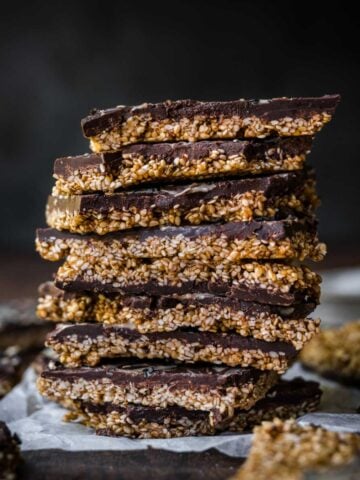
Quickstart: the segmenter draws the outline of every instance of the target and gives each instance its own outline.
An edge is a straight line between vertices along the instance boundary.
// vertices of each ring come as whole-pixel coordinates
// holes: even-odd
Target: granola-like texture
[[[20,460],[20,451],[19,447],[20,441],[16,434],[12,434],[4,422],[0,421],[0,480],[14,480],[17,478],[16,471],[18,464]]]
[[[286,371],[294,359],[296,352],[290,345],[286,348],[287,344],[278,345],[274,343],[272,349],[268,347],[273,344],[262,346],[234,346],[222,343],[222,337],[213,343],[206,343],[197,338],[190,337],[178,338],[169,334],[164,337],[159,333],[159,338],[150,337],[151,334],[137,335],[134,339],[127,329],[123,332],[119,329],[108,331],[104,330],[95,336],[82,333],[66,333],[66,325],[62,325],[49,336],[46,342],[46,346],[54,350],[63,366],[74,367],[83,365],[90,366],[97,366],[103,359],[127,357],[135,357],[141,359],[172,359],[189,363],[204,362],[233,366],[252,367],[261,370],[272,370],[281,374]],[[90,324],[79,324],[78,327],[85,327]]]
[[[263,372],[255,382],[248,381],[244,383],[226,386],[215,385],[206,388],[200,383],[197,388],[190,385],[185,381],[182,386],[174,386],[171,382],[159,384],[145,384],[145,382],[139,386],[135,383],[130,382],[121,384],[117,384],[111,381],[111,378],[95,379],[84,379],[80,378],[69,380],[61,378],[47,377],[43,374],[37,379],[37,386],[40,393],[47,398],[59,403],[65,407],[72,409],[75,402],[81,401],[101,404],[108,402],[122,406],[132,403],[156,407],[165,407],[175,405],[192,410],[204,410],[208,411],[215,410],[226,417],[234,415],[234,408],[249,409],[260,399],[264,397],[270,388],[278,382],[278,375],[274,372]]]
[[[348,464],[360,453],[360,436],[355,434],[334,432],[312,425],[299,425],[293,420],[282,421],[274,418],[273,422],[265,422],[260,426],[255,428],[251,449],[248,458],[235,476],[233,480],[253,479],[266,480],[274,478],[288,480],[301,480],[305,471],[320,471]]]
[[[141,333],[174,331],[178,328],[195,327],[202,331],[223,332],[234,331],[243,336],[250,336],[267,341],[279,340],[291,343],[298,351],[319,331],[320,319],[284,319],[280,315],[261,312],[249,315],[245,312],[214,303],[207,305],[186,305],[179,303],[172,308],[160,308],[156,309],[144,308],[136,308],[126,305],[122,296],[110,297],[100,294],[91,295],[84,293],[67,296],[64,292],[59,295],[45,294],[39,297],[37,315],[41,318],[55,322],[89,322],[93,321],[111,325],[133,323]]]
[[[325,112],[315,114],[309,118],[294,118],[286,117],[268,121],[255,116],[244,118],[238,116],[222,117],[208,117],[201,115],[196,115],[192,118],[182,118],[178,120],[171,119],[155,120],[149,115],[133,115],[120,125],[96,135],[90,137],[90,147],[94,152],[115,151],[128,144],[143,142],[194,141],[209,139],[258,138],[264,138],[271,135],[286,136],[312,135],[316,133],[327,123],[331,120],[331,115]]]
[[[54,176],[56,182],[51,193],[56,196],[63,195],[75,195],[92,192],[105,192],[110,193],[118,189],[145,183],[164,181],[171,182],[178,180],[191,180],[234,175],[263,174],[284,171],[298,170],[303,168],[306,155],[310,151],[311,141],[310,137],[306,137],[298,143],[291,139],[261,143],[256,141],[252,144],[243,146],[244,142],[205,142],[206,146],[196,149],[204,142],[196,143],[194,148],[188,143],[162,144],[162,148],[156,147],[153,152],[151,144],[123,148],[119,154],[109,159],[99,157],[95,165],[90,161],[86,165],[86,156],[82,156],[84,165],[69,158],[64,159],[65,165],[60,168],[55,167]],[[61,163],[63,159],[59,159],[55,162]]]
[[[230,198],[215,198],[208,202],[187,206],[175,205],[174,207],[157,209],[154,205],[150,205],[146,208],[139,209],[134,206],[117,209],[113,206],[103,209],[81,211],[64,206],[64,203],[72,199],[76,200],[76,196],[68,197],[56,197],[50,196],[46,208],[46,221],[50,227],[60,230],[68,230],[73,233],[96,233],[100,235],[136,227],[150,227],[170,225],[178,225],[209,223],[217,221],[231,222],[240,221],[248,221],[258,218],[266,218],[273,219],[280,215],[284,216],[284,212],[303,216],[312,215],[319,203],[315,188],[315,183],[313,179],[308,179],[305,184],[302,192],[267,198],[262,191],[252,191],[236,194]]]
[[[158,408],[158,414],[153,415],[151,411],[155,407],[150,407],[150,413],[146,408],[141,416],[141,410],[132,414],[132,405],[129,410],[109,404],[97,407],[87,403],[79,402],[74,402],[73,410],[65,416],[65,421],[80,421],[89,427],[94,428],[99,435],[117,436],[125,436],[133,438],[169,438],[185,436],[212,435],[225,431],[242,432],[251,429],[265,420],[272,420],[275,416],[284,419],[300,416],[317,409],[320,399],[320,391],[314,391],[311,395],[307,395],[298,401],[286,401],[282,404],[282,392],[289,388],[293,388],[297,394],[302,395],[297,383],[306,389],[306,382],[297,379],[289,382],[280,382],[279,387],[275,386],[263,399],[258,402],[248,411],[236,409],[233,417],[223,418],[214,412],[195,411],[194,413],[185,409],[181,412],[173,412],[170,408],[166,409]],[[311,384],[311,389],[315,390]]]
[[[360,319],[346,324],[339,328],[328,329],[315,336],[309,344],[305,348],[300,357],[303,364],[321,374],[347,383],[360,385]]]
[[[90,258],[106,258],[110,261],[123,262],[130,258],[151,258],[178,257],[184,261],[197,259],[207,263],[232,263],[247,259],[297,259],[301,261],[309,258],[316,262],[323,259],[326,253],[326,245],[319,242],[317,235],[314,231],[297,231],[284,238],[278,238],[274,236],[268,239],[260,239],[256,234],[244,239],[232,238],[224,234],[215,233],[192,238],[182,234],[174,235],[173,233],[149,236],[145,239],[133,238],[122,239],[101,237],[59,238],[52,237],[45,239],[36,237],[36,249],[45,260],[58,261],[70,256],[75,261],[84,259],[88,262]]]
[[[143,263],[141,259],[129,259],[126,263],[114,262],[110,259],[101,257],[101,261],[94,257],[76,258],[74,262],[70,255],[65,263],[58,268],[56,279],[60,286],[69,284],[73,282],[82,282],[94,285],[99,290],[110,291],[126,289],[130,286],[140,286],[150,283],[168,288],[180,289],[187,285],[192,292],[194,287],[203,284],[230,283],[235,288],[257,289],[270,294],[286,294],[293,291],[302,292],[307,292],[317,297],[319,293],[320,278],[317,274],[306,267],[279,263],[245,261],[240,264],[224,264],[215,265],[205,264],[200,260],[185,262],[176,257],[151,260],[147,263]]]

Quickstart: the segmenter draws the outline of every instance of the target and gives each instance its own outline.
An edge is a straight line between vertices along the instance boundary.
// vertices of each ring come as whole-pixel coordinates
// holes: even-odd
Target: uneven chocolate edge
[[[203,102],[189,99],[173,101],[167,101],[155,104],[147,103],[137,106],[123,106],[102,110],[94,109],[91,114],[81,120],[82,129],[85,136],[90,137],[107,130],[110,130],[133,116],[149,115],[154,120],[160,120],[169,119],[178,120],[182,118],[187,118],[191,119],[199,115],[209,117],[227,117],[238,116],[243,119],[254,116],[269,121],[285,117],[298,118],[308,118],[315,114],[325,112],[332,115],[340,99],[340,95],[326,95],[321,97],[276,98],[265,100],[239,100],[216,102]]]
[[[129,241],[134,241],[143,242],[149,238],[169,238],[176,237],[180,235],[190,240],[192,240],[206,236],[224,236],[230,240],[245,240],[255,236],[262,241],[272,241],[280,240],[291,237],[294,233],[302,232],[307,233],[316,234],[317,222],[315,218],[311,219],[301,220],[294,218],[289,218],[280,220],[267,220],[220,223],[205,224],[203,225],[174,226],[155,228],[146,228],[135,230],[115,232],[101,236],[90,234],[83,235],[64,231],[60,231],[53,228],[40,228],[36,230],[36,236],[38,241],[52,243],[57,239],[64,240],[70,239],[84,242],[91,241],[95,241],[103,243],[109,243],[114,240],[125,243]]]
[[[64,197],[48,196],[48,208],[64,210],[71,212],[85,213],[89,210],[98,211],[104,214],[112,208],[119,209],[126,208],[168,210],[176,205],[183,207],[191,207],[211,201],[216,197],[223,199],[231,198],[237,194],[242,194],[253,190],[263,192],[267,198],[273,198],[291,193],[298,193],[303,189],[306,179],[314,177],[314,172],[308,169],[304,170],[253,177],[246,177],[234,180],[225,180],[209,182],[200,182],[183,185],[172,185],[161,188],[138,189],[110,194],[97,194],[73,195]]]
[[[251,350],[259,350],[266,353],[273,352],[279,352],[290,358],[296,357],[297,351],[292,344],[280,341],[269,342],[252,337],[245,337],[238,334],[229,332],[225,333],[217,332],[200,331],[188,328],[184,329],[180,328],[174,331],[166,332],[157,332],[141,333],[134,328],[130,328],[120,325],[106,325],[98,323],[79,323],[72,325],[60,325],[54,331],[49,334],[47,338],[50,343],[61,343],[66,344],[71,338],[71,336],[76,336],[76,341],[81,343],[90,339],[94,340],[99,337],[107,338],[112,335],[130,342],[135,342],[139,340],[146,341],[150,344],[160,341],[166,341],[177,340],[185,344],[196,344],[202,347],[213,345],[226,349]]]
[[[266,162],[265,152],[271,148],[275,149],[274,156],[277,156],[277,150],[281,149],[285,155],[293,156],[301,154],[306,154],[311,148],[313,140],[312,136],[300,136],[298,137],[280,137],[262,140],[257,139],[241,140],[232,140],[188,142],[144,144],[127,145],[117,152],[97,154],[93,153],[75,156],[62,157],[55,160],[54,165],[54,175],[65,179],[72,175],[75,171],[85,169],[103,166],[113,168],[119,167],[124,160],[123,155],[140,155],[145,158],[149,158],[155,156],[164,160],[170,164],[175,158],[186,155],[189,160],[206,158],[213,150],[221,150],[228,156],[242,154],[248,160],[258,159]]]
[[[311,288],[305,290],[297,291],[296,290],[286,293],[279,291],[273,292],[260,287],[235,285],[229,283],[221,282],[216,283],[206,282],[199,283],[194,281],[184,282],[179,286],[173,285],[160,285],[155,281],[134,285],[128,285],[120,287],[115,286],[111,283],[103,283],[99,281],[85,282],[80,276],[71,281],[60,281],[55,278],[55,285],[64,291],[75,292],[87,291],[99,293],[121,293],[127,295],[155,295],[160,296],[165,295],[193,293],[195,291],[199,293],[208,293],[216,295],[235,297],[243,301],[282,306],[289,306],[300,303],[313,303],[318,304],[320,295]]]
[[[147,308],[153,310],[174,308],[179,304],[186,306],[192,305],[197,306],[217,305],[224,308],[229,307],[236,311],[241,310],[247,315],[252,316],[264,313],[269,315],[276,314],[283,318],[298,319],[305,317],[315,310],[316,306],[315,302],[294,303],[293,305],[287,307],[275,305],[268,305],[255,302],[247,302],[233,296],[221,296],[209,294],[195,294],[191,293],[186,295],[160,296],[147,296],[143,295],[131,296],[122,296],[121,301],[124,306],[136,309],[143,309]],[[56,287],[53,282],[47,282],[39,286],[39,296],[51,295],[54,299],[59,298],[66,300],[75,299],[84,295],[94,298],[99,294],[92,292],[67,292]],[[114,293],[102,293],[108,298],[114,300],[118,294]]]
[[[189,365],[174,362],[143,360],[130,358],[104,362],[101,366],[91,367],[66,368],[58,365],[54,368],[44,370],[41,374],[42,378],[67,381],[71,383],[81,379],[88,381],[106,380],[115,385],[124,385],[135,384],[141,386],[149,386],[169,384],[172,389],[226,388],[239,386],[244,384],[257,382],[261,378],[272,376],[274,372],[268,371],[262,371],[252,368],[232,367],[199,363]]]
[[[129,405],[125,407],[108,402],[101,404],[79,401],[80,408],[90,413],[109,414],[113,412],[125,413],[134,423],[138,423],[143,420],[150,422],[162,423],[165,418],[180,419],[185,417],[191,420],[207,420],[209,412],[201,410],[189,410],[183,407],[175,405],[162,408],[139,405]],[[281,380],[276,386],[271,389],[265,397],[257,402],[251,410],[269,410],[277,408],[279,406],[300,405],[306,401],[319,399],[322,393],[317,382],[310,381],[306,381],[301,378],[296,378],[292,380]],[[235,409],[234,417],[241,414],[247,414],[247,411],[240,409]]]

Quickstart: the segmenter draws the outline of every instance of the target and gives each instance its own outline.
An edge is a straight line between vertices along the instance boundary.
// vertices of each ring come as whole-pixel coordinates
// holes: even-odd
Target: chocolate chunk
[[[110,258],[115,256],[117,260],[132,258],[150,258],[179,257],[185,261],[200,258],[206,254],[206,261],[218,262],[236,262],[242,259],[281,259],[286,258],[303,260],[308,257],[314,260],[322,260],[326,247],[318,241],[315,220],[302,221],[290,218],[277,221],[259,221],[219,223],[195,226],[164,227],[131,231],[122,231],[102,236],[73,234],[49,228],[37,230],[36,243],[37,250],[44,259],[58,261],[69,255],[83,259],[84,252],[91,252],[92,257]]]
[[[235,333],[200,332],[192,329],[180,329],[169,332],[154,332],[142,334],[132,327],[87,323],[89,324],[60,325],[48,336],[46,345],[54,350],[63,364],[68,366],[85,365],[96,365],[104,358],[127,357],[171,359],[190,362],[207,361],[213,363],[223,363],[227,365],[259,368],[261,370],[273,370],[283,374],[297,354],[295,347],[289,343],[277,341],[269,342],[250,337],[243,337]]]
[[[253,302],[290,307],[294,304],[305,303],[313,303],[318,304],[319,300],[319,289],[311,287],[301,290],[294,290],[287,292],[283,292],[279,290],[268,290],[254,285],[248,286],[222,282],[208,282],[196,283],[191,281],[182,283],[179,285],[161,285],[155,281],[151,281],[140,284],[129,284],[120,286],[109,283],[103,283],[99,281],[86,281],[79,276],[75,279],[66,281],[56,280],[55,285],[59,288],[69,292],[79,292],[83,291],[101,293],[120,293],[126,295],[151,295],[166,296],[175,294],[180,295],[195,292],[214,295],[234,297],[247,302]]]
[[[69,230],[76,233],[87,233],[94,232],[101,235],[115,231],[138,227],[165,225],[198,224],[219,221],[247,221],[255,218],[280,219],[290,215],[301,216],[312,215],[318,203],[314,188],[314,180],[313,173],[308,171],[297,171],[278,174],[233,180],[226,180],[208,183],[194,183],[186,185],[176,185],[160,188],[126,191],[107,195],[99,194],[61,197],[49,196],[46,215],[48,225],[60,230]]]
[[[260,140],[255,139],[228,141],[202,141],[193,143],[187,142],[144,144],[136,144],[123,147],[120,151],[100,154],[88,154],[58,158],[54,164],[54,176],[66,179],[72,176],[76,172],[96,167],[100,170],[112,170],[121,166],[130,156],[141,156],[149,159],[157,158],[171,164],[176,158],[185,157],[190,160],[200,160],[206,158],[215,150],[220,150],[224,156],[242,155],[246,160],[264,160],[265,154],[270,149],[274,150],[272,157],[280,160],[282,156],[294,156],[308,153],[312,145],[312,136],[302,136],[301,137],[275,138]]]
[[[96,191],[109,192],[134,185],[148,183],[181,181],[187,179],[205,178],[238,175],[258,174],[301,169],[312,144],[312,139],[309,135],[300,137],[288,137],[263,140],[210,141],[144,144],[125,146],[118,152],[98,154],[85,154],[80,156],[59,158],[54,163],[54,176],[57,180],[54,192],[60,195],[91,193]]]
[[[278,377],[275,372],[236,367],[219,366],[197,363],[193,365],[162,362],[142,361],[132,358],[125,360],[117,361],[112,364],[107,363],[97,367],[66,368],[59,366],[42,372],[38,382],[38,387],[41,394],[72,409],[76,402],[83,401],[100,404],[105,401],[126,407],[129,403],[155,407],[179,406],[192,410],[217,410],[224,418],[233,413],[234,408],[249,408],[267,392],[277,381]]]
[[[96,241],[103,243],[109,243],[115,240],[125,247],[132,242],[144,242],[149,239],[156,238],[172,238],[177,236],[181,236],[189,240],[193,240],[204,237],[215,236],[217,237],[224,236],[228,241],[249,239],[254,236],[259,240],[265,242],[281,240],[287,238],[296,233],[301,232],[316,233],[317,221],[312,218],[304,221],[294,218],[288,218],[275,221],[256,220],[245,222],[239,222],[217,223],[201,225],[191,225],[174,227],[170,226],[157,228],[151,228],[128,231],[121,231],[102,236],[100,240],[97,235],[89,234],[81,235],[49,228],[41,228],[36,230],[36,237],[38,242],[42,242],[53,243],[57,240],[69,241],[73,240],[85,242]]]
[[[192,305],[205,308],[210,305],[218,305],[224,308],[229,307],[235,311],[242,310],[246,316],[253,317],[263,313],[268,316],[274,314],[284,318],[298,319],[303,318],[310,314],[316,307],[316,303],[311,301],[304,303],[295,303],[289,307],[251,302],[247,302],[242,300],[236,296],[219,296],[211,294],[192,293],[181,295],[147,296],[143,295],[130,296],[122,296],[115,293],[104,293],[102,295],[111,302],[118,301],[120,305],[134,309],[149,309],[153,310],[164,309],[172,309],[179,305],[186,307]],[[47,282],[40,285],[39,290],[40,297],[44,297],[49,296],[55,299],[60,299],[61,301],[72,300],[85,296],[91,302],[96,302],[100,294],[93,292],[74,292],[66,291],[56,287],[53,282]]]
[[[299,377],[291,380],[280,380],[278,384],[268,391],[266,396],[255,404],[250,411],[246,411],[238,409],[235,410],[233,419],[234,423],[239,415],[247,416],[249,421],[256,411],[264,416],[272,410],[275,412],[277,407],[282,407],[286,410],[286,406],[297,406],[301,412],[301,406],[310,402],[315,404],[319,402],[322,393],[317,382],[307,381]],[[132,405],[122,406],[107,402],[100,404],[95,404],[88,402],[79,402],[79,407],[87,412],[106,415],[112,412],[124,413],[129,420],[133,423],[139,423],[144,420],[147,422],[163,423],[165,419],[178,420],[186,417],[189,421],[204,420],[208,418],[209,412],[198,410],[190,410],[177,406],[169,406],[164,408],[139,405]],[[217,426],[221,429],[225,429],[228,425],[228,421]]]
[[[308,171],[296,171],[256,177],[252,177],[233,180],[222,180],[214,182],[201,182],[184,185],[171,185],[165,187],[142,189],[116,193],[109,195],[84,195],[64,197],[49,197],[48,207],[62,209],[73,212],[85,213],[87,211],[97,211],[104,213],[114,209],[128,209],[132,207],[140,210],[149,208],[153,209],[166,210],[173,208],[177,205],[187,208],[209,202],[215,198],[221,198],[228,199],[237,194],[241,194],[252,191],[262,191],[266,197],[271,198],[301,191],[305,181],[309,176]]]
[[[317,98],[277,98],[266,100],[238,100],[222,102],[204,102],[188,100],[169,101],[155,104],[147,103],[134,107],[122,106],[105,110],[100,110],[85,118],[81,122],[85,137],[90,137],[119,127],[132,117],[137,117],[154,120],[158,122],[163,120],[176,121],[183,119],[193,120],[197,116],[209,119],[218,119],[237,117],[241,119],[253,118],[263,120],[268,123],[274,120],[279,120],[287,117],[293,119],[309,119],[317,114],[326,113],[332,116],[340,99],[339,95],[328,95]],[[234,137],[239,137],[244,132],[234,132]]]
[[[193,364],[187,364],[153,360],[142,360],[133,358],[115,360],[112,362],[108,361],[96,367],[65,368],[59,364],[55,368],[43,371],[42,378],[57,379],[69,382],[74,382],[78,380],[93,381],[110,380],[114,385],[125,386],[133,384],[141,389],[143,385],[163,385],[171,382],[173,388],[185,386],[190,389],[210,389],[216,386],[226,388],[249,382],[255,382],[263,375],[268,374],[252,368],[230,367],[223,365],[213,365],[201,363]]]

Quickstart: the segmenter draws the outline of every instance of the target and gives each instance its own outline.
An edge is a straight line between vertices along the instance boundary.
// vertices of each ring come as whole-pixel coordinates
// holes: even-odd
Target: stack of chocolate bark
[[[318,204],[313,171],[304,163],[315,134],[332,118],[339,96],[221,102],[178,101],[93,111],[82,122],[83,133],[90,141],[93,154],[57,159],[54,170],[56,183],[45,212],[49,228],[38,230],[36,242],[39,254],[49,261],[63,261],[53,282],[40,286],[38,316],[61,324],[46,339],[61,363],[51,365],[39,376],[39,392],[71,409],[70,418],[79,418],[102,434],[159,437],[216,433],[228,429],[239,431],[274,415],[285,417],[315,408],[321,394],[316,384],[298,379],[291,382],[278,381],[302,348],[319,329],[319,320],[307,318],[319,301],[320,277],[298,261],[323,259],[326,247],[318,241],[315,211]]]

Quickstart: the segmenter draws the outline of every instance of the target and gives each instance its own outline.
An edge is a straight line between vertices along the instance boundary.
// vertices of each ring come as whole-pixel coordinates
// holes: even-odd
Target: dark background
[[[317,1],[312,3],[241,1],[124,2],[86,1],[12,2],[4,4],[1,14],[0,81],[1,108],[0,121],[0,188],[1,228],[0,247],[4,255],[31,252],[33,248],[34,229],[44,224],[43,214],[46,197],[51,188],[52,161],[58,156],[83,153],[89,147],[80,130],[80,120],[92,108],[190,97],[198,99],[233,99],[243,97],[263,98],[276,96],[319,95],[326,93],[342,93],[343,100],[332,123],[318,136],[311,158],[318,171],[319,189],[323,202],[320,214],[320,231],[333,253],[356,252],[360,236],[359,205],[360,145],[359,118],[360,106],[359,17],[343,1],[335,11],[327,2],[325,8],[316,12]]]

